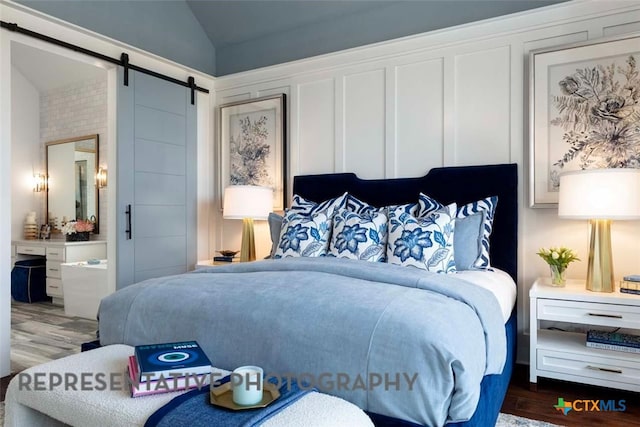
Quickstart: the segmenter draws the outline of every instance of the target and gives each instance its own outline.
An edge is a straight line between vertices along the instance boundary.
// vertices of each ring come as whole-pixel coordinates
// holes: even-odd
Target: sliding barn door
[[[117,108],[117,234],[117,289],[149,278],[184,273],[196,263],[196,106],[190,104],[190,89],[134,71],[129,71],[128,86],[123,85],[124,73],[122,68],[119,72]]]

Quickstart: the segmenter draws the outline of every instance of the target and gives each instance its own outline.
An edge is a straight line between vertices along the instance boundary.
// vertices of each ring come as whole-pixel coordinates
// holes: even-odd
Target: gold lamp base
[[[597,292],[614,292],[614,278],[612,256],[610,226],[612,225],[610,220],[595,219],[590,221],[590,244],[586,285],[586,290]]]
[[[253,219],[249,218],[243,218],[243,227],[241,249],[240,258],[240,262],[244,262],[255,261],[256,259],[255,243],[254,232]]]

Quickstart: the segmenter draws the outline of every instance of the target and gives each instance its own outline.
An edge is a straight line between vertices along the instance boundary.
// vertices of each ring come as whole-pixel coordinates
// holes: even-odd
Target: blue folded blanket
[[[210,404],[209,387],[194,390],[178,396],[159,409],[146,420],[145,427],[196,427],[200,426],[233,427],[247,427],[259,425],[302,397],[307,393],[316,389],[309,389],[301,390],[294,380],[288,382],[283,378],[280,383],[280,397],[272,403],[264,408],[239,411],[230,410]],[[231,377],[227,376],[215,384],[223,384],[229,381]],[[270,378],[269,381],[276,384],[276,379]]]

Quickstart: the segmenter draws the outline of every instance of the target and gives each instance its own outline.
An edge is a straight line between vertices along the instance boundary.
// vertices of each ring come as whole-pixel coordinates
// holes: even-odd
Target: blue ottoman
[[[52,299],[46,295],[46,263],[44,258],[20,261],[16,261],[11,273],[11,296],[17,301],[31,303],[41,301],[49,301]]]

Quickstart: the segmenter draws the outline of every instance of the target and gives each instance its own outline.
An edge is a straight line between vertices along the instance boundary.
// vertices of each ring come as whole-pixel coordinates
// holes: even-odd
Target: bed
[[[305,377],[316,386],[324,373],[326,392],[351,401],[367,411],[377,425],[446,425],[485,426],[494,425],[513,369],[517,316],[499,303],[492,293],[469,283],[463,275],[422,273],[417,269],[363,261],[300,258],[264,261],[219,267],[190,274],[153,279],[123,289],[103,300],[99,311],[101,345],[119,343],[137,345],[152,342],[196,339],[218,367],[231,369],[241,364],[260,364],[268,372],[288,372]],[[422,178],[378,180],[360,180],[353,174],[295,176],[293,193],[317,203],[348,193],[373,206],[396,205],[416,200],[421,191],[446,204],[453,202],[463,204],[490,196],[498,196],[491,237],[491,265],[514,285],[517,269],[517,165],[491,165],[486,166],[435,168]],[[377,380],[385,381],[386,387],[372,387]],[[413,373],[421,380],[411,383]],[[341,378],[350,380],[340,387]],[[382,375],[390,375],[390,383]]]

